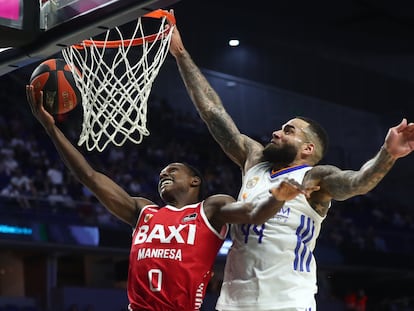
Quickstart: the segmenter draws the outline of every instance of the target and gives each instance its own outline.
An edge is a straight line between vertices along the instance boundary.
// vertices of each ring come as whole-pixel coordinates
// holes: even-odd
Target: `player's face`
[[[161,198],[166,202],[174,202],[174,199],[178,192],[183,191],[187,191],[191,184],[192,175],[191,175],[189,170],[184,164],[180,163],[171,163],[161,171],[159,177],[158,190]]]
[[[271,142],[267,144],[263,151],[263,156],[265,160],[274,163],[281,165],[290,165],[298,156],[301,150],[303,144],[308,142],[306,131],[306,127],[308,126],[308,123],[300,119],[292,119],[283,125],[281,129],[273,132]]]

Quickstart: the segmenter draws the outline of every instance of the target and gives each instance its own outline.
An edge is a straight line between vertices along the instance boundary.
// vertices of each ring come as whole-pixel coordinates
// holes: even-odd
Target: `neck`
[[[176,208],[180,209],[187,205],[194,204],[200,202],[196,199],[192,200],[178,200],[171,202],[165,202],[169,205],[171,205],[175,207]]]
[[[296,161],[296,160],[288,164],[277,163],[273,163],[272,165],[272,169],[275,170],[280,170],[285,168],[297,166],[302,165],[308,165],[308,163],[306,163],[303,161]]]

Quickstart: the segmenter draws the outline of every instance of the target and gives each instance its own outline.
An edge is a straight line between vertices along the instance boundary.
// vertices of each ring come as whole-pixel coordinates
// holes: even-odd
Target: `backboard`
[[[107,30],[127,23],[153,10],[167,7],[180,0],[0,0],[0,76],[27,65],[44,59],[59,52],[65,47],[100,34]],[[2,5],[2,1],[8,4]]]

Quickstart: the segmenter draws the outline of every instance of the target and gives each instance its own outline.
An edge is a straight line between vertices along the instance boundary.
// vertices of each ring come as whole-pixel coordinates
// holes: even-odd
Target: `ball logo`
[[[55,100],[56,92],[52,91],[47,91],[43,94],[45,95],[45,99],[44,103],[45,105],[45,109],[48,111],[52,111],[54,104]]]
[[[63,101],[63,105],[64,109],[68,109],[70,110],[74,107],[74,103],[70,96],[69,92],[65,91],[63,91],[62,94]]]

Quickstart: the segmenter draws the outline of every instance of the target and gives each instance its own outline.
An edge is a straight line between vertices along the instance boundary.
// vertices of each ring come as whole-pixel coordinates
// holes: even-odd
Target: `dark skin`
[[[42,105],[43,94],[35,95],[33,87],[29,84],[26,88],[27,99],[33,114],[42,125],[54,144],[62,160],[75,177],[93,193],[106,209],[117,217],[134,228],[142,208],[148,205],[155,205],[152,201],[143,197],[132,197],[111,179],[107,176],[93,169],[83,156],[70,142],[56,125],[53,116],[46,111]],[[213,195],[205,199],[203,206],[207,217],[214,228],[218,231],[227,223],[244,223],[261,224],[278,212],[286,200],[290,200],[301,193],[307,196],[313,191],[317,190],[318,186],[306,188],[292,180],[286,180],[277,187],[269,190],[271,194],[268,199],[254,206],[249,203],[236,202],[234,198],[228,195],[221,194]],[[190,169],[183,163],[171,163],[161,170],[158,189],[160,196],[165,203],[180,208],[190,204],[197,203],[200,189],[200,178],[194,175]]]
[[[304,188],[318,187],[317,191],[312,192],[308,198],[308,202],[317,213],[322,216],[326,216],[332,199],[340,201],[359,195],[363,195],[375,188],[393,166],[397,159],[406,156],[414,150],[414,123],[407,123],[406,119],[402,120],[400,124],[390,128],[385,138],[383,145],[375,156],[364,164],[359,170],[343,170],[331,165],[316,165],[321,159],[321,146],[316,134],[309,129],[309,124],[301,119],[296,118],[288,121],[280,129],[273,132],[270,143],[281,147],[285,144],[292,144],[296,147],[297,153],[295,159],[289,164],[281,164],[276,161],[272,162],[274,171],[285,167],[306,164],[314,167],[306,173],[303,183]],[[264,145],[241,133],[232,119],[225,109],[220,98],[185,49],[177,26],[175,26],[170,45],[170,52],[175,58],[182,78],[190,96],[201,117],[208,127],[210,132],[230,159],[234,162],[245,172],[255,165],[264,161],[263,156]]]

